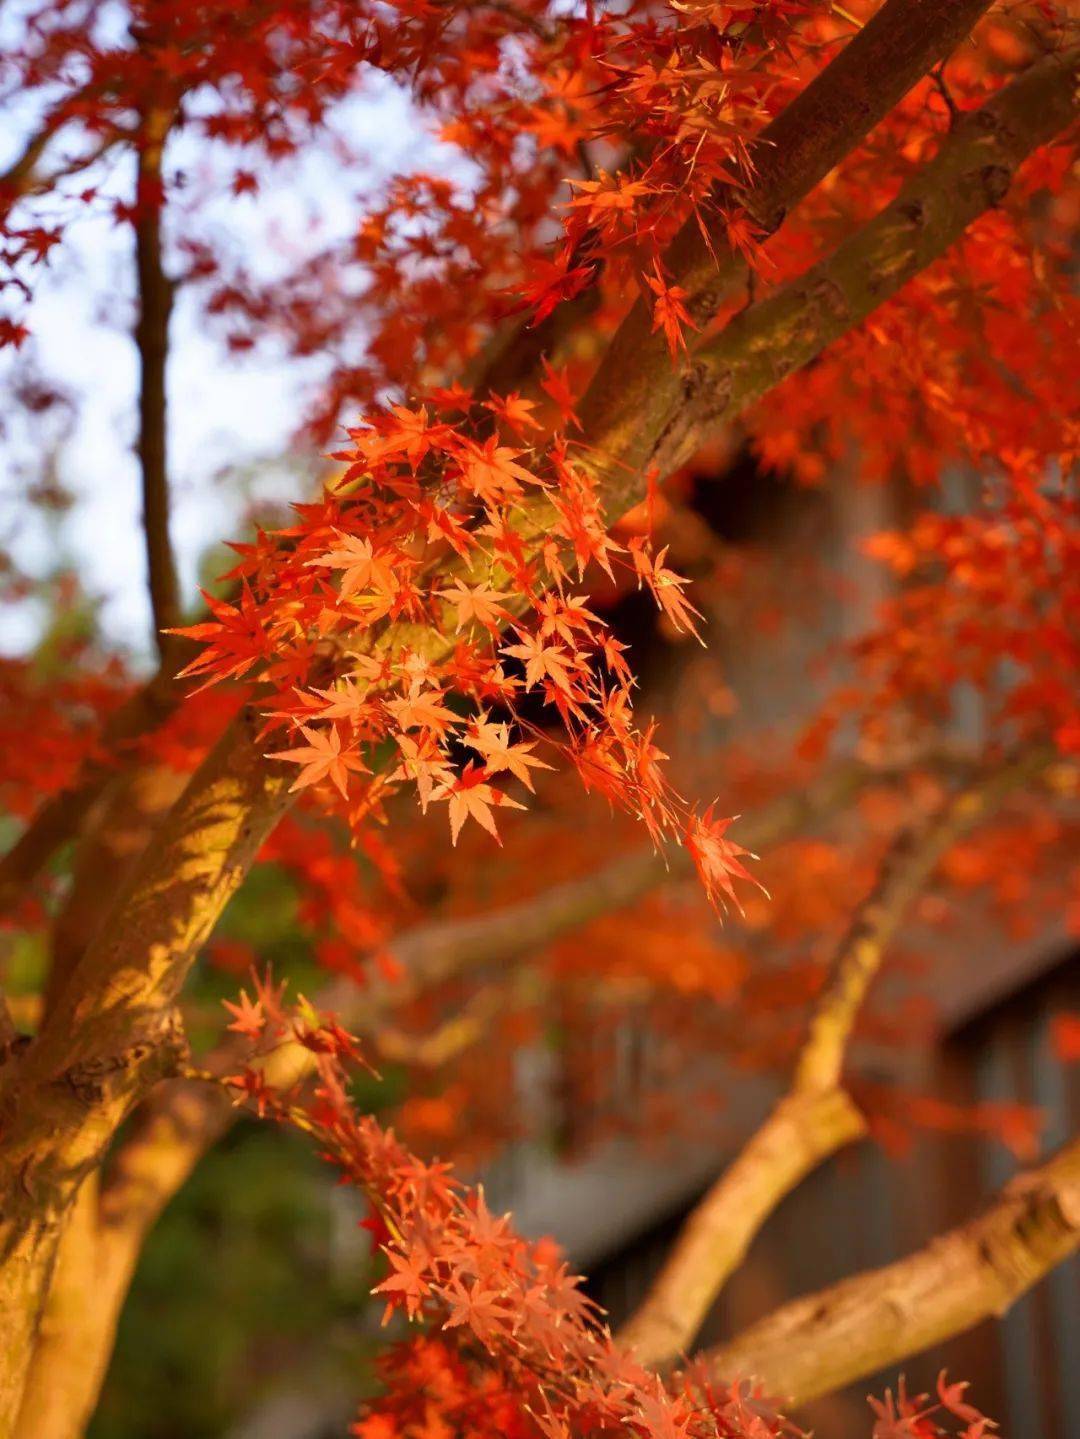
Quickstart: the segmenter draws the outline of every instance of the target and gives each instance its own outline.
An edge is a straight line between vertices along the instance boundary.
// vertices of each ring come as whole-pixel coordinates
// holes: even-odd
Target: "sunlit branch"
[[[643,1363],[668,1364],[689,1347],[726,1280],[743,1259],[752,1240],[779,1202],[827,1157],[865,1133],[865,1121],[841,1086],[842,1066],[859,1009],[897,931],[939,863],[958,838],[986,816],[1010,793],[1048,765],[1051,756],[1040,750],[1004,767],[955,795],[923,828],[902,834],[886,858],[876,885],[838,946],[823,989],[813,1008],[806,1038],[797,1058],[791,1088],[692,1212],[645,1299],[619,1335]]]
[[[158,824],[182,791],[185,781],[183,775],[167,765],[145,762],[117,771],[82,828],[72,859],[70,882],[51,925],[49,939],[49,962],[42,993],[43,1017],[51,1014],[70,976],[89,947],[116,894]]]
[[[1034,149],[1052,140],[1076,118],[1080,48],[1075,46],[1039,60],[946,135],[935,158],[919,169],[889,205],[809,271],[737,314],[716,338],[706,338],[688,357],[677,392],[654,390],[645,412],[632,417],[624,411],[596,448],[593,462],[617,511],[644,496],[643,476],[653,468],[662,476],[686,461],[717,426],[725,425],[877,310],[923,269],[944,254],[972,222],[1005,198],[1017,168]],[[582,415],[590,420],[595,412],[586,402]],[[593,388],[602,383],[603,365]],[[649,371],[639,354],[636,364]]]
[[[867,135],[932,67],[950,54],[990,6],[991,0],[958,0],[943,6],[936,0],[887,0],[835,58],[760,135],[750,150],[755,179],[737,197],[762,229],[770,232]],[[680,382],[673,372],[662,335],[653,333],[649,306],[639,300],[624,320],[605,355],[585,406],[589,427],[610,429],[639,418],[658,402],[657,385],[677,394]],[[706,207],[703,213],[708,239],[695,216],[679,232],[666,258],[666,265],[689,295],[688,305],[696,323],[702,324],[714,315],[723,297],[746,275],[745,262],[729,248],[725,228]],[[523,387],[534,375],[541,353],[550,352],[574,328],[587,321],[597,302],[593,286],[535,326],[523,321],[507,335],[496,337],[476,377],[479,386],[504,391]]]
[[[92,1409],[139,1248],[160,1212],[198,1162],[239,1116],[230,1091],[215,1080],[239,1070],[247,1047],[229,1037],[200,1065],[208,1077],[163,1080],[142,1103],[109,1157],[96,1228],[95,1282],[91,1321],[75,1313],[76,1293],[65,1285],[50,1293],[49,1310],[55,1321],[36,1350],[23,1411],[41,1425],[59,1410],[57,1382],[67,1397],[66,1413],[88,1413]],[[394,1026],[396,1012],[453,976],[494,969],[512,986],[529,975],[516,962],[601,914],[628,905],[650,889],[686,874],[687,861],[679,850],[668,864],[649,846],[620,857],[587,878],[551,888],[529,900],[465,920],[433,922],[405,932],[390,947],[401,978],[393,981],[376,978],[362,988],[342,980],[315,995],[316,1008],[334,1013],[346,1028],[359,1035],[375,1060],[438,1067],[474,1043],[507,998],[504,988],[488,986],[434,1031],[415,1034]],[[868,785],[896,781],[911,765],[896,768],[852,762],[766,805],[747,819],[744,837],[753,846],[768,848],[845,808]],[[274,1084],[296,1083],[311,1074],[312,1054],[299,1043],[285,1043],[272,1052],[267,1077]],[[970,766],[962,756],[944,753],[921,758],[920,763],[948,774]],[[17,1430],[20,1439],[62,1439],[64,1430]],[[821,1130],[827,1108],[838,1109],[834,1098],[821,1104]],[[78,1225],[79,1244],[87,1242],[86,1225]]]
[[[101,1349],[99,1337],[112,1295],[98,1225],[98,1173],[89,1174],[72,1205],[58,1247],[48,1294],[26,1380],[23,1405],[10,1432],[13,1439],[80,1439],[90,1416],[84,1402]],[[79,1365],[63,1362],[68,1354],[79,1354]]]
[[[1019,1175],[983,1215],[932,1240],[926,1247],[884,1268],[864,1272],[780,1308],[729,1342],[700,1356],[704,1372],[716,1379],[753,1375],[770,1394],[796,1405],[832,1391],[963,1332],[989,1317],[1001,1317],[1020,1296],[1080,1247],[1080,1141],[1074,1141],[1043,1166]]]
[[[92,1226],[80,1219],[70,1240],[65,1236],[57,1263],[61,1275],[87,1265],[84,1246],[92,1243],[94,1280],[90,1302],[78,1310],[78,1285],[51,1286],[45,1331],[36,1348],[17,1439],[62,1439],[64,1423],[92,1410],[138,1251],[163,1207],[239,1114],[229,1089],[206,1078],[181,1078],[160,1082],[141,1104],[111,1152]],[[405,932],[390,946],[401,979],[372,981],[362,988],[341,980],[314,997],[318,1009],[334,1012],[346,1028],[360,1035],[375,1060],[439,1066],[472,1043],[505,997],[500,991],[479,990],[476,1002],[430,1033],[411,1034],[394,1027],[395,1012],[453,976],[510,965],[601,914],[628,905],[650,889],[685,874],[687,862],[679,850],[668,867],[650,845],[620,857],[587,878],[555,886],[529,900],[471,918],[430,923]],[[897,779],[897,772],[853,762],[762,807],[746,824],[748,842],[764,849],[845,807],[864,786]],[[272,1083],[298,1082],[310,1072],[312,1054],[298,1043],[286,1043],[274,1052],[268,1077]],[[247,1046],[226,1040],[200,1065],[208,1076],[225,1077],[241,1068]],[[146,806],[139,796],[135,812],[112,816],[121,831],[138,825]],[[948,771],[960,760],[947,754],[937,761]],[[91,855],[91,871],[100,873],[100,857]],[[65,942],[74,953],[78,937],[70,934]]]

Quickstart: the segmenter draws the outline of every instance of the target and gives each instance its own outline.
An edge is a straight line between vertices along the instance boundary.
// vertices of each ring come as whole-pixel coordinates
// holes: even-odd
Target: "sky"
[[[33,334],[19,352],[0,350],[0,394],[6,393],[14,367],[31,368],[74,394],[77,404],[74,426],[58,456],[59,476],[78,500],[59,525],[42,523],[22,501],[29,475],[40,468],[40,431],[8,405],[0,433],[0,542],[24,569],[40,576],[73,558],[88,591],[102,598],[101,621],[107,640],[149,659],[151,634],[140,523],[139,477],[134,453],[137,356],[130,332],[135,314],[131,231],[103,215],[78,220],[35,283],[36,293],[27,322]],[[304,408],[304,387],[319,375],[317,356],[306,367],[265,355],[237,359],[202,328],[192,296],[180,289],[173,314],[167,383],[173,542],[186,601],[195,599],[197,564],[209,545],[239,535],[241,499],[235,486],[222,484],[223,468],[243,468],[258,499],[286,501],[310,493],[316,457],[284,456]],[[282,165],[268,180],[261,165],[258,196],[224,197],[199,212],[199,231],[225,228],[258,274],[355,230],[358,194],[375,195],[390,176],[412,168],[453,169],[453,154],[425,133],[407,95],[380,74],[370,74],[360,95],[339,108],[335,125],[362,160],[343,187],[340,167],[323,148]],[[31,603],[0,612],[0,654],[18,653],[32,643],[40,628],[41,610]],[[16,99],[0,106],[0,171],[18,151],[34,114]],[[214,147],[179,136],[166,153],[166,170],[196,166],[204,178],[215,163]],[[105,174],[102,192],[130,197],[134,169],[126,163]],[[230,150],[227,174],[242,162]]]

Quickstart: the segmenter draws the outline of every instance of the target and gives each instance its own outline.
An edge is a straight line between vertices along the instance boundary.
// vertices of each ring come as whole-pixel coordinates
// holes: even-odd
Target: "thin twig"
[[[138,456],[141,473],[145,546],[155,642],[163,660],[169,643],[165,632],[179,623],[179,593],[175,562],[169,534],[169,494],[167,448],[167,380],[168,332],[174,288],[164,269],[162,251],[162,158],[172,118],[169,112],[151,108],[140,126],[135,229],[139,314],[134,333],[140,361]]]

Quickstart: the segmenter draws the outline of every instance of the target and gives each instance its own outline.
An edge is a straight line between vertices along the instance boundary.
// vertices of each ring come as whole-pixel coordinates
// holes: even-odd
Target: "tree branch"
[[[72,97],[68,97],[45,115],[38,129],[29,135],[19,153],[0,176],[0,200],[10,202],[35,190],[39,181],[37,170],[38,164],[54,137],[70,120],[69,107]]]
[[[28,136],[20,152],[0,175],[0,205],[11,202],[27,195],[42,193],[58,180],[81,170],[98,160],[122,138],[121,132],[115,130],[96,136],[96,143],[87,154],[46,175],[39,174],[39,163],[52,142],[67,125],[79,120],[99,92],[94,84],[88,84],[66,95],[43,116],[37,129]]]
[[[49,117],[39,130],[29,136],[23,148],[0,177],[0,196],[9,200],[24,195],[33,187],[36,177],[36,167],[57,129],[64,121]]]
[[[46,1306],[42,1314],[22,1405],[11,1439],[82,1439],[89,1416],[81,1402],[91,1369],[97,1357],[94,1336],[109,1296],[107,1279],[100,1270],[101,1248],[97,1223],[98,1175],[92,1173],[84,1182],[72,1206],[60,1242]],[[56,1362],[67,1351],[79,1353],[81,1363],[76,1366]]]
[[[12,1018],[5,993],[2,986],[0,986],[0,1066],[4,1063],[7,1059],[13,1044],[17,1037],[17,1030]]]
[[[165,765],[146,763],[119,771],[100,799],[81,834],[72,860],[70,884],[50,929],[49,963],[42,996],[44,1017],[50,1014],[70,977],[90,945],[117,892],[128,877],[158,823],[180,795],[186,782],[183,774]]]
[[[618,857],[583,878],[559,883],[523,901],[465,918],[436,920],[403,933],[389,947],[404,976],[396,980],[373,978],[363,991],[361,1012],[347,1021],[373,1033],[382,1014],[453,976],[498,964],[539,948],[605,914],[626,907],[651,890],[692,871],[690,856],[681,848],[665,854],[648,844]],[[740,823],[740,840],[750,849],[769,848],[844,807],[867,785],[897,779],[897,769],[851,760],[807,785],[776,798]],[[929,757],[927,762],[952,767],[950,756]]]
[[[868,135],[915,84],[954,49],[989,6],[989,0],[887,0],[846,46],[763,131],[750,149],[755,179],[738,197],[765,233],[778,229],[786,214]],[[587,431],[615,437],[607,451],[609,460],[645,471],[647,435],[661,433],[694,371],[690,364],[680,369],[670,363],[663,335],[653,330],[651,308],[640,298],[622,323],[600,364],[580,412]],[[686,303],[695,325],[704,326],[716,313],[724,296],[746,275],[745,261],[729,249],[725,227],[714,222],[704,236],[697,217],[688,219],[665,257],[665,264],[688,294]]]
[[[1037,747],[959,792],[920,834],[902,835],[884,867],[877,888],[855,919],[842,942],[812,1015],[807,1038],[797,1060],[793,1085],[801,1091],[824,1090],[839,1085],[848,1040],[858,1012],[887,949],[914,902],[945,855],[963,835],[994,812],[1009,795],[1038,776],[1053,761],[1053,752]]]
[[[1080,1141],[1073,1141],[1046,1165],[1018,1176],[984,1214],[894,1264],[854,1276],[832,1287],[785,1305],[728,1343],[701,1356],[706,1374],[722,1380],[745,1375],[762,1383],[767,1391],[797,1406],[961,1333],[988,1317],[1000,1317],[1047,1272],[1075,1252],[1080,1242]]]
[[[837,948],[824,987],[813,1008],[806,1039],[797,1059],[791,1088],[689,1216],[646,1298],[619,1334],[642,1364],[665,1365],[687,1349],[728,1277],[742,1261],[752,1241],[775,1207],[823,1160],[866,1132],[863,1117],[840,1085],[843,1060],[859,1008],[897,930],[940,861],[958,838],[1049,762],[1051,756],[1040,749],[960,791],[920,832],[902,834],[884,863],[877,884]]]
[[[227,1089],[203,1079],[183,1078],[161,1081],[136,1110],[129,1127],[110,1154],[99,1197],[94,1186],[93,1221],[88,1224],[81,1194],[70,1240],[65,1230],[15,1433],[17,1439],[75,1439],[96,1402],[139,1251],[156,1219],[199,1161],[240,1115]],[[390,947],[404,978],[392,982],[375,979],[361,990],[347,981],[332,985],[314,999],[318,1008],[336,1013],[347,1028],[376,1042],[380,1054],[408,1062],[439,1063],[468,1036],[484,1015],[469,1012],[436,1036],[401,1036],[386,1027],[395,1010],[454,975],[512,961],[601,914],[631,903],[647,891],[685,873],[688,862],[679,850],[668,868],[650,845],[618,858],[586,879],[557,886],[525,902],[469,918],[425,924],[403,934]],[[853,762],[768,804],[748,820],[744,837],[751,846],[770,846],[844,807],[866,784],[897,778],[894,771]],[[267,1060],[269,1081],[281,1085],[296,1083],[308,1073],[313,1056],[300,1044],[284,1044]],[[218,1077],[237,1072],[246,1047],[226,1041],[202,1065]],[[131,821],[139,824],[141,806]]]
[[[14,1419],[64,1217],[84,1177],[99,1164],[110,1139],[134,1102],[175,1065],[178,1049],[173,1006],[192,961],[284,807],[288,777],[264,758],[254,739],[258,718],[246,710],[208,757],[171,812],[117,900],[112,922],[106,921],[38,1035],[17,1064],[0,1070],[0,1125],[5,1133],[0,1153],[0,1329],[6,1340],[0,1359],[0,1433],[6,1434]]]
[[[202,1152],[230,1126],[236,1113],[227,1090],[205,1083],[179,1080],[163,1082],[142,1108],[99,1187],[99,1174],[91,1174],[83,1184],[60,1242],[55,1271],[29,1369],[13,1439],[80,1439],[96,1406],[114,1344],[116,1328],[144,1240],[166,1204],[186,1180]]]
[[[750,149],[755,179],[738,197],[762,229],[772,233],[790,210],[860,143],[918,81],[949,54],[990,7],[991,0],[887,0],[846,46],[762,132]],[[634,425],[663,403],[656,385],[677,395],[681,380],[671,365],[663,336],[653,331],[650,307],[640,300],[635,303],[610,344],[583,407],[587,430],[611,431]],[[725,229],[705,207],[702,216],[708,230],[707,240],[696,216],[687,221],[664,258],[679,284],[688,291],[688,308],[698,326],[713,318],[722,299],[746,274],[743,259],[729,250]],[[479,387],[506,391],[527,385],[540,361],[575,326],[588,318],[597,303],[596,287],[590,287],[574,300],[560,306],[538,326],[523,320],[508,336],[496,338],[474,377]]]
[[[647,374],[654,394],[643,413],[613,421],[590,459],[616,514],[644,496],[644,476],[654,470],[665,476],[687,460],[717,425],[731,421],[897,294],[910,279],[946,252],[972,222],[1003,199],[1020,164],[1034,150],[1064,130],[1080,111],[1077,90],[1080,48],[1074,46],[1036,62],[943,138],[937,156],[913,175],[896,200],[809,271],[734,317],[717,338],[703,340],[682,365],[678,390],[658,378],[643,355],[638,356],[639,373]],[[591,421],[595,412],[586,404],[581,413]]]

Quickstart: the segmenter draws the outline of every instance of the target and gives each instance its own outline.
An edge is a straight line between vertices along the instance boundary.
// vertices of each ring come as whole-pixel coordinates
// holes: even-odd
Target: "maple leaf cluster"
[[[76,661],[70,674],[42,676],[26,659],[6,657],[0,660],[0,798],[9,814],[30,816],[42,796],[62,791],[85,763],[102,756],[101,729],[127,692],[128,678],[119,662],[87,672]],[[25,723],[26,705],[37,700],[41,719],[30,727]]]
[[[604,530],[594,479],[558,432],[545,448],[525,447],[522,432],[535,425],[529,404],[515,396],[479,402],[459,386],[414,409],[396,404],[350,431],[355,448],[336,454],[345,471],[319,504],[298,507],[298,524],[245,547],[231,576],[243,586],[237,603],[208,599],[214,618],[180,632],[204,646],[185,672],[209,683],[255,675],[273,685],[272,721],[299,741],[270,755],[299,768],[293,788],[331,791],[355,828],[383,814],[387,798],[403,786],[413,787],[422,808],[446,803],[453,842],[470,819],[498,839],[496,813],[522,806],[506,786],[532,791],[534,771],[551,767],[535,752],[543,741],[577,770],[586,786],[640,819],[654,840],[686,840],[709,895],[719,902],[734,900],[733,879],[750,879],[723,821],[695,813],[666,782],[652,728],[637,729],[632,710],[633,679],[619,643],[574,588],[593,564],[609,577],[619,563],[650,589],[673,625],[691,629],[695,614],[681,593],[684,583],[639,536],[625,549]],[[540,509],[542,524],[528,523],[527,500]],[[542,725],[524,711],[526,700],[547,722]]]
[[[870,1404],[875,1416],[871,1439],[941,1439],[945,1436],[955,1435],[957,1439],[988,1439],[998,1426],[965,1398],[966,1382],[948,1381],[946,1371],[939,1373],[934,1400],[927,1394],[909,1395],[902,1379],[895,1397],[890,1389],[882,1400],[870,1398]]]
[[[1008,486],[1024,489],[1052,474],[1070,475],[1076,458],[1077,366],[1073,359],[1080,339],[1080,304],[1071,275],[1072,236],[1075,231],[1075,147],[1065,143],[1047,146],[1023,165],[1003,203],[978,219],[940,260],[923,271],[868,320],[829,348],[814,367],[780,386],[755,408],[750,424],[756,451],[767,464],[815,485],[856,448],[859,479],[894,484],[901,475],[914,487],[937,487],[944,477],[956,486],[958,468],[1001,477]],[[897,181],[917,167],[950,126],[929,80],[917,88],[841,167],[834,181],[813,195],[765,249],[775,278],[799,273],[857,220],[868,218]],[[986,96],[987,66],[965,51],[949,66],[949,98],[963,112]],[[991,66],[1002,64],[996,44],[1012,38],[990,30]],[[1012,62],[1018,53],[1011,43],[1004,51]]]
[[[939,729],[950,720],[957,697],[965,688],[984,697],[987,728],[1001,742],[1031,741],[1050,736],[1064,754],[1080,753],[1080,724],[1075,677],[1080,671],[1080,639],[1074,618],[1080,610],[1080,506],[1068,486],[1026,484],[989,487],[988,504],[975,514],[921,513],[906,531],[880,533],[866,542],[867,553],[890,568],[902,585],[882,607],[879,625],[853,645],[859,693],[843,697],[861,710],[865,730],[879,740],[902,727],[910,735]]]
[[[242,990],[237,1003],[226,1002],[233,1030],[250,1043],[251,1057],[229,1084],[260,1113],[308,1133],[344,1179],[366,1195],[372,1211],[364,1226],[385,1258],[388,1273],[371,1291],[385,1302],[383,1325],[399,1316],[424,1331],[390,1344],[377,1361],[383,1393],[365,1404],[351,1432],[361,1439],[414,1439],[460,1433],[483,1439],[580,1439],[636,1433],[644,1439],[799,1439],[801,1432],[745,1380],[720,1384],[695,1364],[663,1381],[615,1344],[599,1309],[583,1292],[552,1240],[528,1241],[513,1231],[509,1216],[492,1215],[481,1188],[469,1189],[444,1162],[420,1159],[371,1116],[357,1114],[348,1097],[348,1070],[362,1059],[355,1039],[305,1000],[287,1006],[284,987],[254,975],[255,1000]],[[989,1439],[998,1426],[965,1398],[966,1383],[949,1381],[942,1371],[934,1398],[900,1389],[869,1400],[874,1416],[873,1439]],[[303,1047],[310,1055],[316,1083],[283,1089],[267,1083],[263,1066],[286,1043]]]
[[[229,1082],[262,1113],[302,1128],[373,1207],[367,1223],[390,1271],[372,1290],[386,1302],[384,1323],[395,1315],[428,1326],[431,1336],[394,1346],[380,1363],[388,1394],[364,1412],[352,1431],[364,1439],[422,1433],[516,1434],[536,1439],[635,1434],[654,1439],[772,1439],[797,1432],[746,1384],[712,1386],[690,1373],[666,1383],[616,1346],[594,1303],[585,1295],[551,1240],[529,1241],[514,1233],[509,1218],[492,1215],[480,1190],[465,1188],[446,1164],[418,1159],[373,1117],[356,1114],[347,1095],[347,1067],[360,1059],[355,1042],[340,1026],[302,1000],[292,1009],[284,1004],[283,991],[268,979],[255,981],[256,999],[241,993],[230,1028],[253,1043],[253,1059]],[[317,1078],[313,1095],[298,1087],[283,1091],[268,1084],[258,1059],[286,1042],[308,1049]]]

